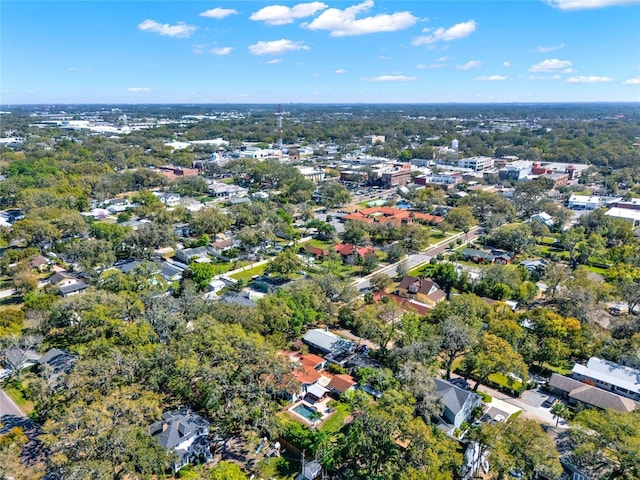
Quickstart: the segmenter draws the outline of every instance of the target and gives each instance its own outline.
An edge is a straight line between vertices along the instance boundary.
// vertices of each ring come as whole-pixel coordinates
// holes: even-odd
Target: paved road
[[[485,385],[480,385],[479,390],[486,393],[492,397],[517,407],[523,410],[522,417],[532,419],[549,426],[556,427],[556,418],[551,414],[550,409],[541,406],[548,395],[535,390],[528,390],[524,392],[520,398],[514,398],[506,394]],[[567,421],[560,420],[558,424],[558,428],[568,428]],[[459,376],[455,374],[452,374],[452,379]],[[471,384],[476,384],[472,380]]]
[[[429,262],[434,257],[449,250],[448,244],[460,237],[463,243],[469,243],[482,234],[483,230],[479,227],[476,227],[469,232],[467,241],[465,242],[465,234],[459,234],[454,237],[449,238],[422,252],[409,255],[404,259],[408,271],[417,266]],[[393,278],[397,273],[397,267],[400,262],[379,268],[371,274],[364,277],[353,282],[353,286],[362,292],[370,288],[370,278],[377,273],[383,273]]]
[[[26,418],[26,415],[24,413],[2,389],[0,389],[0,418],[4,417],[5,415],[9,415],[17,417],[22,417]]]

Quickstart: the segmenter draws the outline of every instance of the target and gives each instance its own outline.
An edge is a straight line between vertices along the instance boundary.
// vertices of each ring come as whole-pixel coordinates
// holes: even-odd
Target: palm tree
[[[560,418],[567,419],[569,415],[569,410],[565,404],[559,401],[552,406],[550,411],[554,416],[556,420],[556,429],[558,426]]]

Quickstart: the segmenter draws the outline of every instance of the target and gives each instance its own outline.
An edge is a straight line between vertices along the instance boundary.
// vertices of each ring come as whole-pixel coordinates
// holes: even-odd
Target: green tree
[[[190,274],[186,276],[192,279],[195,284],[200,291],[204,290],[208,287],[209,283],[216,273],[216,266],[210,263],[205,263],[191,262],[189,266]]]
[[[362,268],[363,273],[367,274],[372,272],[377,268],[379,264],[379,258],[375,253],[371,252],[365,255],[361,260]]]
[[[481,384],[486,382],[491,374],[500,373],[513,381],[513,375],[526,382],[528,373],[528,369],[520,354],[514,352],[509,343],[503,339],[492,334],[484,332],[481,336],[472,352],[465,357],[464,366],[465,370],[476,380],[473,390],[476,391]]]
[[[297,272],[303,267],[303,263],[298,257],[293,249],[286,249],[281,252],[270,262],[265,270],[268,273],[273,273],[285,277],[290,277],[290,275]]]
[[[349,203],[351,198],[349,191],[344,186],[337,182],[325,182],[319,189],[319,193],[321,197],[321,204],[330,207],[338,207]]]
[[[431,269],[430,276],[446,293],[449,299],[452,290],[458,283],[459,276],[454,264],[447,262],[437,264]]]
[[[205,208],[194,214],[193,219],[190,223],[193,228],[198,235],[209,234],[207,235],[213,235],[214,242],[217,235],[229,229],[233,223],[232,218],[215,208]]]
[[[209,480],[245,480],[248,478],[237,464],[227,461],[221,461],[214,467],[210,471]]]
[[[578,413],[573,420],[573,426],[570,431],[571,448],[578,462],[591,468],[597,477],[606,480],[630,480],[640,478],[640,459],[638,455],[640,451],[640,420],[638,412],[622,413],[610,410],[602,411],[589,409]]]
[[[369,281],[371,286],[374,291],[382,291],[391,284],[392,280],[389,276],[383,273],[376,273],[371,277]]]
[[[464,207],[454,207],[446,214],[446,221],[453,226],[454,229],[461,231],[465,233],[465,239],[468,239],[468,233],[470,230],[477,222],[472,210],[471,207],[462,206]]]
[[[534,478],[537,472],[549,474],[552,478],[558,477],[562,472],[559,455],[552,440],[543,430],[540,424],[533,420],[517,418],[504,423],[490,424],[484,424],[478,429],[474,429],[469,433],[469,438],[479,443],[484,450],[489,452],[488,458],[491,470],[490,474],[492,478],[500,480],[509,478],[509,472],[515,469],[520,469],[528,480]]]
[[[553,415],[556,420],[556,429],[558,426],[560,419],[568,419],[570,412],[567,406],[563,402],[557,401],[559,402],[554,403],[550,411]]]

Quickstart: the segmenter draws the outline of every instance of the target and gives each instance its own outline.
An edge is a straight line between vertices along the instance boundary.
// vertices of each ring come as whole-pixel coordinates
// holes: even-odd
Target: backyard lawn
[[[275,457],[263,459],[259,464],[258,468],[259,470],[259,478],[269,479],[292,480],[299,474],[300,468],[300,461],[295,459],[290,459],[283,457],[277,458]],[[286,457],[289,457],[288,452]]]
[[[236,280],[240,280],[247,281],[252,279],[252,277],[257,276],[263,275],[269,263],[264,264],[260,265],[250,269],[231,275],[231,279],[232,278]]]
[[[344,425],[344,421],[351,413],[349,404],[338,401],[334,402],[327,405],[337,410],[320,426],[322,431],[332,435],[337,433],[341,430]]]

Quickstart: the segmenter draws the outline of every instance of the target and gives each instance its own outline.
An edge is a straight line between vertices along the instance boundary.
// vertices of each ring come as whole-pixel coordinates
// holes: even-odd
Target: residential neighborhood
[[[563,120],[505,109],[515,125],[472,105],[458,112],[415,106],[403,112],[357,110],[367,134],[338,136],[339,131],[355,126],[352,116],[293,106],[286,116],[279,110],[184,107],[171,114],[115,106],[109,109],[24,107],[2,118],[22,142],[2,144],[0,168],[0,385],[5,393],[0,403],[0,438],[12,440],[0,452],[35,478],[217,478],[309,479],[502,478],[572,479],[633,478],[640,466],[625,445],[637,445],[640,392],[639,324],[640,185],[636,164],[637,147],[621,148],[614,171],[588,149],[575,154],[554,136],[570,135]],[[586,137],[595,129],[624,131],[638,112],[611,107],[606,115],[582,106],[571,113],[585,119],[578,130]],[[10,430],[16,410],[34,422],[28,432]],[[31,454],[26,445],[38,445],[39,455]]]

